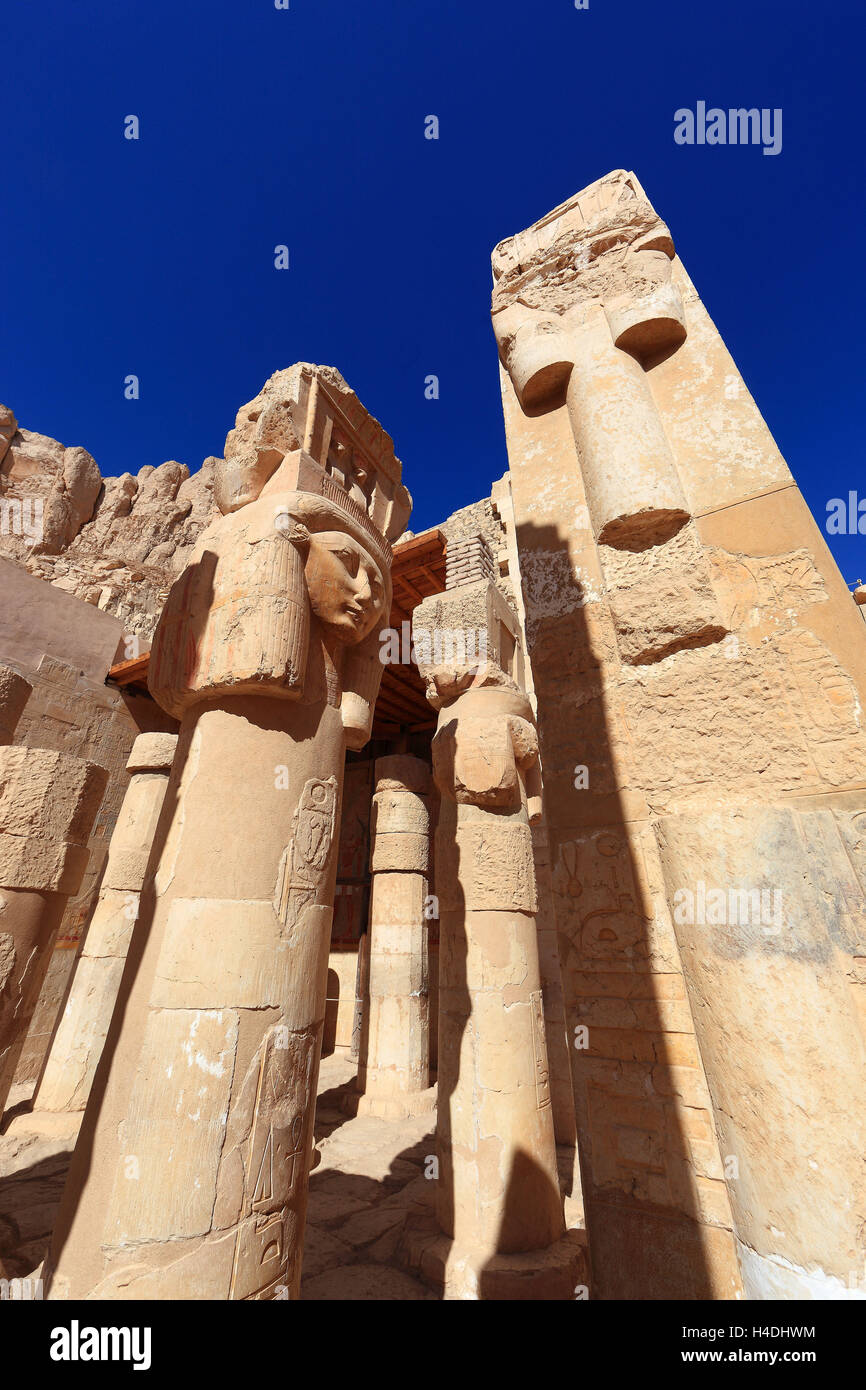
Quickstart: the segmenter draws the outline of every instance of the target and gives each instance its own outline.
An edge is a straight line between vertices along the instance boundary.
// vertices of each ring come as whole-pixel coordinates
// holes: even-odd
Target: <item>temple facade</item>
[[[491,490],[426,531],[411,532],[411,467],[335,368],[301,363],[277,372],[238,414],[221,458],[103,479],[90,455],[24,429],[0,407],[0,504],[11,519],[0,544],[0,1107],[0,1275],[41,1280],[48,1299],[834,1300],[866,1298],[866,1127],[861,1100],[866,1016],[866,625],[817,525],[676,250],[672,234],[632,172],[605,176],[493,250],[491,368],[500,374],[508,456]],[[53,1161],[52,1202],[20,1177],[37,1152]]]

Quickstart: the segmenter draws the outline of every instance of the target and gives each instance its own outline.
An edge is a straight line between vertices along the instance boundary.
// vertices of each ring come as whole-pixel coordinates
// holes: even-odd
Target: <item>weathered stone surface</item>
[[[207,459],[192,478],[186,465],[172,461],[117,478],[103,478],[93,458],[83,448],[68,448],[46,436],[18,428],[9,411],[5,426],[0,415],[0,442],[12,431],[0,464],[0,507],[4,508],[4,524],[0,533],[0,551],[36,575],[122,619],[129,635],[148,641],[173,576],[181,569],[196,538],[217,512],[213,497],[213,459]]]
[[[87,840],[106,786],[106,771],[82,760],[45,750],[2,746],[0,750],[0,1109],[2,1113],[50,958],[68,895],[78,890],[88,861]]]
[[[746,1291],[748,1298],[802,1298],[809,1288],[813,1297],[845,1297],[858,1288],[865,1253],[862,1234],[852,1228],[849,1213],[866,1209],[865,1131],[862,1110],[849,1105],[866,1071],[866,1049],[849,982],[839,968],[834,936],[845,954],[858,955],[866,943],[859,916],[845,919],[826,888],[832,881],[837,895],[845,880],[837,879],[843,847],[833,826],[820,824],[826,812],[746,809],[663,819],[656,826],[668,893],[725,1158]],[[851,941],[838,940],[846,926],[856,933]]]
[[[44,844],[48,851],[60,841],[74,845],[84,845],[104,793],[106,780],[104,770],[82,760],[49,750],[14,747],[0,748],[0,836],[5,846],[18,837]],[[48,888],[39,879],[39,871],[35,869],[27,887]],[[0,872],[0,883],[5,882]]]
[[[0,746],[10,744],[32,688],[31,684],[15,670],[5,665],[0,665]]]

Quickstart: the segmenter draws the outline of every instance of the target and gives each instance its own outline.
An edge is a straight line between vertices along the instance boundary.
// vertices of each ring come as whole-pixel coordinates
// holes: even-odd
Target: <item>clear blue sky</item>
[[[220,454],[236,410],[277,369],[299,359],[335,364],[393,436],[416,502],[414,530],[485,494],[506,466],[495,348],[489,322],[491,247],[612,167],[633,167],[662,216],[816,515],[823,524],[828,497],[866,493],[862,432],[864,25],[862,0],[717,0],[592,0],[583,12],[570,0],[401,0],[293,0],[285,12],[268,0],[19,1],[4,10],[3,41],[0,395],[24,425],[89,449],[106,475],[175,457],[195,469],[206,454]],[[783,152],[765,157],[759,147],[683,147],[673,143],[674,111],[702,100],[711,105],[783,108]],[[830,538],[846,579],[866,578],[866,536]],[[141,400],[124,400],[126,374],[140,377]],[[139,142],[122,136],[127,114],[141,118]],[[440,377],[440,400],[423,399],[427,373]],[[292,268],[276,271],[273,249],[288,244]],[[423,139],[427,114],[440,117],[439,142]]]

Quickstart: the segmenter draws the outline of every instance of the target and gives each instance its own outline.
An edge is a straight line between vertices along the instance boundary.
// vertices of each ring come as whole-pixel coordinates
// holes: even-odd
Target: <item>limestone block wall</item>
[[[862,827],[866,822],[866,637],[860,615],[751,395],[636,179],[619,171],[496,249],[494,307],[509,455],[514,534],[538,712],[557,919],[593,1268],[600,1297],[617,1297],[845,1297],[863,1273],[863,1134],[853,1077],[863,1065]],[[732,890],[760,914],[744,923],[706,915],[706,893],[721,888],[727,913]]]

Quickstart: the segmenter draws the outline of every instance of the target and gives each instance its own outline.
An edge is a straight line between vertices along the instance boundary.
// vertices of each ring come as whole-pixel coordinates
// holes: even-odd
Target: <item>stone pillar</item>
[[[837,833],[830,810],[801,813],[791,807],[745,808],[661,819],[657,833],[698,1036],[716,1112],[722,1153],[729,1184],[745,1293],[750,1299],[866,1299],[866,1271],[861,1233],[851,1215],[866,1208],[866,1114],[860,1096],[866,1072],[866,1050],[856,995],[845,972],[846,922],[838,904],[851,896],[862,914],[862,890],[853,878],[849,856],[840,846],[821,874],[818,854],[809,863],[809,842],[832,854]]]
[[[359,1062],[362,1040],[367,1018],[369,990],[369,929],[361,934],[359,941],[356,967],[353,1023],[349,1055],[351,1060]]]
[[[108,781],[104,770],[73,756],[40,749],[5,747],[0,748],[0,1109],[2,1113],[51,956],[54,940],[67,900],[80,886],[89,856],[87,841]]]
[[[362,1092],[358,1111],[391,1119],[433,1111],[436,1091],[429,1087],[429,1009],[426,901],[428,892],[430,767],[420,759],[401,754],[378,759],[375,766],[376,788],[373,804],[370,864],[372,875],[370,911],[369,1010],[366,1055],[362,1055],[358,1083]]]
[[[126,959],[178,738],[168,733],[147,733],[137,736],[126,765],[131,778],[112,835],[99,896],[87,930],[70,989],[34,1101],[34,1110],[76,1112],[85,1108],[114,1009]]]
[[[214,489],[224,515],[203,533],[161,616],[151,654],[149,686],[161,706],[183,721],[160,827],[162,852],[151,890],[147,884],[117,1008],[87,1109],[55,1232],[47,1273],[51,1298],[284,1299],[298,1296],[336,870],[336,841],[346,747],[360,748],[368,737],[381,673],[379,634],[390,614],[390,542],[402,529],[410,507],[391,442],[334,370],[301,364],[272,378],[258,398],[239,413]]]
[[[0,746],[6,746],[12,743],[14,732],[32,689],[31,685],[11,667],[0,665]]]
[[[866,634],[843,579],[733,360],[674,251],[672,237],[633,174],[619,169],[494,249],[493,322],[500,358],[516,534],[545,771],[545,794],[568,1020],[584,1041],[571,1055],[596,1288],[603,1299],[690,1298],[857,1298],[866,1286],[866,1208],[860,1090],[864,1051],[863,829],[866,817]]]
[[[529,700],[498,663],[505,644],[498,633],[487,633],[488,660],[473,669],[432,664],[419,649],[419,665],[428,682],[428,697],[441,710],[433,746],[433,775],[442,797],[435,846],[436,882],[440,913],[439,1057],[437,1125],[438,1170],[437,1213],[443,1236],[425,1255],[423,1268],[443,1283],[446,1299],[570,1299],[585,1273],[585,1252],[578,1236],[566,1234],[558,1175],[536,924],[537,898],[530,822],[541,815],[537,738]],[[456,591],[418,606],[415,627],[466,629],[468,612],[478,597]]]

